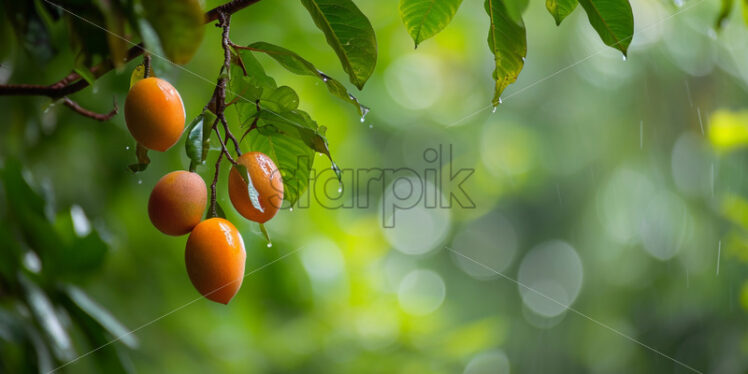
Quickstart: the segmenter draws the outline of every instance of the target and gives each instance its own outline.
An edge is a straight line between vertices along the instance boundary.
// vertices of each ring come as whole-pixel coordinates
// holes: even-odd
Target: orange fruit
[[[148,213],[151,221],[156,228],[165,234],[178,236],[188,233],[200,222],[207,203],[207,188],[202,178],[196,173],[181,170],[169,173],[162,177],[156,184],[151,193],[148,204]]]
[[[253,185],[259,194],[257,202],[261,209],[258,209],[253,205],[248,192],[248,186],[236,168],[232,167],[229,177],[229,196],[233,206],[244,217],[255,222],[264,223],[273,217],[279,209],[282,203],[284,190],[282,178],[279,170],[270,157],[260,152],[249,152],[239,157],[236,161],[245,167],[249,173]]]
[[[204,296],[213,301],[226,304],[230,301],[240,288],[244,275],[246,253],[242,237],[233,224],[224,218],[210,218],[199,223],[192,231],[186,244],[185,261],[188,275],[195,288]]]
[[[146,148],[159,151],[166,151],[178,141],[184,129],[186,115],[182,100],[177,90],[168,82],[162,79],[151,77],[140,80],[131,87],[125,102],[125,118],[128,129],[134,138]]]

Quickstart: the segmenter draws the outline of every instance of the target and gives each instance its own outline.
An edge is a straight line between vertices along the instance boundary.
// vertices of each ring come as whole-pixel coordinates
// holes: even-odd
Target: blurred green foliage
[[[380,202],[391,190],[346,185],[342,196],[369,196],[369,209],[326,209],[338,186],[311,185],[300,199],[311,197],[310,208],[281,211],[267,226],[275,242],[268,248],[259,230],[232,210],[225,188],[227,168],[220,173],[219,202],[243,235],[247,249],[247,276],[240,291],[228,307],[207,302],[193,289],[184,269],[184,238],[165,237],[148,223],[146,207],[149,191],[162,174],[191,165],[180,144],[166,153],[151,153],[152,165],[142,173],[131,174],[135,146],[120,115],[106,123],[94,122],[42,97],[4,97],[0,98],[2,181],[0,205],[0,371],[46,372],[121,336],[126,337],[61,368],[61,372],[344,372],[469,373],[492,372],[690,372],[685,368],[569,310],[561,311],[494,272],[465,260],[460,253],[568,303],[577,311],[702,372],[741,373],[748,370],[748,249],[745,114],[748,85],[748,31],[733,11],[719,33],[712,29],[722,7],[718,1],[672,2],[632,0],[635,23],[627,61],[601,41],[580,7],[556,27],[542,2],[530,2],[523,17],[527,30],[527,57],[516,83],[505,89],[502,107],[491,113],[493,56],[485,47],[489,21],[481,2],[464,2],[450,24],[415,50],[395,4],[356,1],[377,34],[378,60],[365,89],[355,96],[372,110],[363,123],[351,104],[331,96],[323,80],[300,77],[258,53],[257,60],[278,85],[294,86],[302,109],[322,127],[340,168],[433,168],[423,156],[426,149],[452,145],[452,159],[445,152],[443,170],[448,176],[451,166],[476,170],[463,186],[477,207],[399,210],[396,228],[383,229]],[[232,16],[232,39],[241,46],[261,41],[288,48],[342,83],[346,72],[304,7],[297,3],[263,1]],[[20,27],[4,20],[0,27],[0,83],[50,83],[76,69],[76,51],[67,42],[55,43],[57,55],[42,48],[24,52],[23,44],[39,41],[16,39],[10,29]],[[154,64],[155,72],[180,90],[189,119],[198,116],[211,96],[223,59],[219,29],[205,26],[203,41],[184,70],[168,64]],[[106,111],[113,98],[122,105],[137,61],[126,64],[72,97],[90,109]],[[51,30],[48,38],[65,41],[71,36],[63,28]],[[315,177],[329,169],[329,162],[317,156]],[[214,168],[203,165],[196,170],[209,181]],[[207,154],[209,166],[219,154],[214,143]],[[564,257],[539,249],[564,247]],[[528,259],[549,256],[538,265]],[[208,0],[205,10],[220,3]]]

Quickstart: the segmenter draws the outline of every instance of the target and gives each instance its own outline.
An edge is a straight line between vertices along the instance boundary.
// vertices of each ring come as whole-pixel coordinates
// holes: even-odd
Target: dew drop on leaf
[[[493,106],[491,112],[491,113],[495,113],[497,110],[497,106]]]
[[[267,243],[267,247],[269,248],[272,247],[272,243]]]

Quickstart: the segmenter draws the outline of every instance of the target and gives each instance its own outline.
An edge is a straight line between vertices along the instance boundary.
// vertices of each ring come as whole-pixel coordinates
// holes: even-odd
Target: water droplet
[[[521,58],[524,63],[526,60],[526,59],[523,55]]]
[[[137,183],[140,184],[144,183],[143,182],[142,179],[139,179]]]
[[[289,208],[289,211],[292,212],[293,211],[293,207]]]
[[[373,125],[371,124],[369,124],[369,128],[373,128]]]
[[[495,113],[497,110],[497,106],[493,106],[491,112],[491,113]]]
[[[360,121],[362,124],[365,120],[366,115],[369,113],[370,109],[367,107],[360,105],[361,115]]]
[[[342,186],[338,188],[338,193],[342,193],[343,189]]]
[[[498,101],[500,105],[501,104],[503,103],[503,100],[500,96]]]
[[[267,243],[267,247],[269,248],[272,247],[272,243]]]
[[[627,56],[626,55],[622,55],[622,61],[625,61],[623,62],[627,61]]]
[[[130,146],[126,146],[125,148],[126,150],[130,150]]]

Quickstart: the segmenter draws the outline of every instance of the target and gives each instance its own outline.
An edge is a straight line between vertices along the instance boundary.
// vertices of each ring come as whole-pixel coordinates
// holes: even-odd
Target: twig
[[[0,85],[0,96],[14,95],[33,96],[46,96],[55,99],[64,97],[88,87],[88,82],[75,72],[72,72],[55,83],[48,85],[26,84],[14,84]],[[232,14],[260,1],[261,0],[234,0],[212,9],[205,13],[205,24],[209,23],[218,19],[219,13]],[[112,61],[108,59],[89,69],[94,76],[97,79],[114,68]],[[129,62],[144,53],[143,44],[141,43],[134,46],[128,50],[124,61]]]
[[[148,78],[150,76],[151,64],[151,58],[150,54],[146,53],[145,52],[143,60],[144,72],[144,78]]]
[[[110,112],[103,114],[97,113],[84,108],[74,101],[67,97],[63,99],[64,101],[64,105],[70,108],[76,112],[84,116],[91,118],[95,120],[104,122],[109,120],[118,113],[118,107],[115,100],[114,104],[114,108]]]
[[[223,155],[223,152],[220,152],[215,165],[215,172],[213,180],[210,187],[211,191],[209,211],[213,217],[217,216],[216,207],[217,194],[216,189],[217,184],[219,176],[221,163]]]

